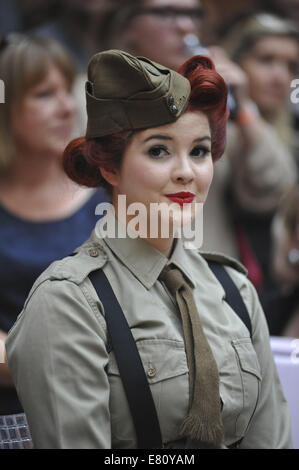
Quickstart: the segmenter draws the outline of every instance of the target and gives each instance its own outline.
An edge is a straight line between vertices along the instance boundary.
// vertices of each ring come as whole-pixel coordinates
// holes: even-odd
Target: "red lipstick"
[[[189,192],[177,192],[179,193],[166,194],[165,196],[171,200],[171,201],[179,204],[182,206],[183,204],[187,204],[193,202],[195,195]]]

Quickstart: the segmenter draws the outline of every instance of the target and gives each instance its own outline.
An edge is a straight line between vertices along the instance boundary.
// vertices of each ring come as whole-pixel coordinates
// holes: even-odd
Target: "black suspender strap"
[[[243,322],[248,329],[251,337],[252,337],[252,327],[250,317],[248,311],[244,302],[240,294],[238,289],[226,270],[222,264],[212,261],[208,261],[209,266],[212,271],[218,280],[222,285],[225,291],[225,300],[235,312]]]
[[[155,406],[143,365],[134,339],[124,314],[111,287],[109,282],[102,269],[90,272],[89,277],[104,307],[106,321],[118,367],[132,416],[137,437],[138,448],[145,449],[153,449],[162,448],[162,438],[159,423]]]
[[[143,365],[134,339],[126,319],[118,302],[109,282],[102,269],[90,272],[89,277],[104,307],[106,322],[116,360],[128,402],[135,428],[137,439],[138,448],[143,449],[158,449],[163,447],[161,432],[155,406]],[[212,271],[225,290],[226,295],[225,300],[240,318],[246,326],[252,337],[252,330],[251,321],[247,309],[238,289],[224,267],[219,263],[212,261],[208,261],[209,266]]]

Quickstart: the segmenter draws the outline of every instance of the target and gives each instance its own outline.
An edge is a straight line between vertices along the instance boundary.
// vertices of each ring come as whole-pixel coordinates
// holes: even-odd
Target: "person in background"
[[[202,41],[206,46],[212,44],[218,44],[222,29],[225,25],[234,23],[235,19],[246,14],[254,13],[259,9],[261,0],[252,0],[249,2],[246,0],[231,0],[228,2],[225,0],[202,0],[202,5],[205,11],[205,21],[203,22],[202,33]]]
[[[100,32],[102,25],[102,17],[107,7],[113,5],[116,0],[56,0],[55,7],[56,12],[55,17],[32,29],[32,33],[48,37],[53,38],[60,42],[68,51],[71,55],[76,64],[78,71],[86,70],[87,65],[90,58],[95,51],[101,49],[101,45],[99,42]]]
[[[260,0],[260,7],[266,11],[277,16],[283,17],[287,19],[291,20],[299,24],[299,0]]]
[[[0,334],[2,342],[15,321],[36,278],[53,260],[68,254],[86,239],[96,222],[95,211],[96,204],[108,198],[103,191],[82,188],[68,180],[62,168],[62,154],[67,143],[72,136],[76,108],[71,92],[75,71],[73,63],[64,49],[53,40],[15,34],[6,39],[2,40],[0,54],[0,76],[5,84],[5,103],[0,105]],[[0,364],[0,415],[2,419],[0,424],[4,425],[3,416],[20,413],[22,409],[12,383],[7,364]]]
[[[283,336],[299,338],[299,187],[297,182],[297,186],[293,188],[284,198],[273,220],[272,227],[273,246],[272,251],[272,265],[275,278],[280,286],[283,293],[280,303],[277,317],[272,320],[278,322],[276,328]]]
[[[13,0],[16,5],[21,19],[21,31],[26,32],[48,21],[56,16],[58,8],[58,0]],[[8,3],[11,1],[9,0]]]
[[[248,77],[249,95],[256,104],[262,117],[273,126],[281,139],[291,150],[297,159],[296,138],[294,134],[294,118],[290,104],[291,84],[292,80],[297,77],[299,69],[299,33],[297,25],[288,20],[267,13],[261,12],[241,20],[228,28],[227,32],[222,38],[222,42],[230,58],[242,68]]]
[[[103,17],[106,10],[116,4],[118,0],[54,0],[55,11],[55,15],[51,17],[40,25],[36,25],[31,31],[35,34],[55,39],[64,47],[65,47],[75,62],[77,70],[77,74],[74,83],[73,92],[78,111],[76,125],[74,131],[74,136],[80,136],[85,132],[86,124],[86,119],[85,104],[82,99],[84,93],[86,78],[85,72],[89,60],[93,53],[103,48],[101,33],[103,26]]]
[[[248,164],[235,180],[235,190],[228,199],[232,209],[232,218],[240,253],[240,258],[249,270],[249,274],[259,292],[269,325],[271,334],[278,335],[276,316],[280,297],[282,293],[273,276],[271,262],[271,226],[273,217],[284,195],[296,181],[298,155],[296,131],[293,124],[293,116],[290,104],[291,82],[296,76],[299,60],[299,37],[297,27],[288,21],[262,12],[239,21],[233,26],[229,26],[227,33],[223,38],[222,43],[230,57],[246,75],[248,95],[253,105],[240,106],[236,120],[240,130],[245,129],[249,135],[255,136],[256,142],[260,141],[260,147],[253,147],[252,158],[248,159]],[[235,149],[232,154],[236,159],[243,154],[243,161],[248,157],[246,139],[234,139]],[[254,176],[255,185],[251,187],[249,179]]]
[[[160,0],[129,0],[125,2],[117,1],[106,12],[103,18],[103,27],[99,30],[100,42],[104,48],[118,48],[137,55],[143,55],[168,67],[176,69],[181,65],[183,61],[190,57],[190,51],[184,41],[186,34],[198,35],[203,21],[203,11],[200,0]]]

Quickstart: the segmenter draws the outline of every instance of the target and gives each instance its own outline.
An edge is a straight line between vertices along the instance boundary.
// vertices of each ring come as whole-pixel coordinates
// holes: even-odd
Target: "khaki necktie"
[[[192,290],[184,279],[182,274],[179,269],[166,266],[158,278],[165,283],[171,294],[175,297],[180,311],[185,339],[185,344],[189,373],[190,401],[188,414],[183,421],[180,433],[187,438],[187,446],[195,448],[216,447],[220,447],[223,442],[223,426],[220,413],[219,376],[217,365],[203,330],[193,296]]]

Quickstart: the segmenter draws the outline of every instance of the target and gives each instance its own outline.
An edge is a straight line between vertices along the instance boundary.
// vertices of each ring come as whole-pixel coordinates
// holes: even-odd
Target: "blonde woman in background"
[[[53,40],[15,35],[11,35],[8,40],[3,40],[0,55],[0,76],[5,84],[5,102],[0,107],[0,339],[4,341],[8,331],[14,323],[23,306],[24,302],[35,279],[54,259],[65,256],[85,240],[96,221],[95,214],[95,206],[106,197],[103,192],[90,189],[82,189],[67,178],[62,168],[62,156],[64,148],[73,134],[75,111],[75,104],[71,92],[75,71],[71,60],[62,47]],[[23,412],[12,384],[7,364],[0,364],[0,428],[1,432],[0,445],[7,447],[10,439],[16,436],[9,426],[17,423],[4,416]]]

